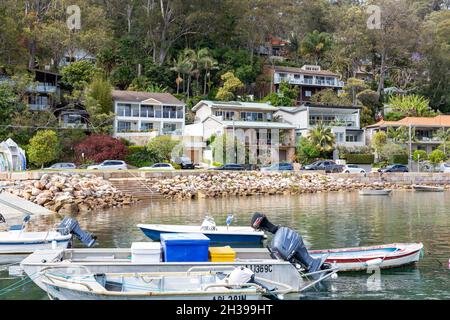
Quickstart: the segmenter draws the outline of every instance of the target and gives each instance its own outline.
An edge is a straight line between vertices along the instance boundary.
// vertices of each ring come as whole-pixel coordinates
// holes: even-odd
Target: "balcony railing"
[[[39,104],[28,104],[29,108],[32,110],[46,110],[50,108],[50,105],[49,104],[39,103],[41,104],[37,103]]]
[[[327,126],[336,127],[357,127],[356,121],[344,120],[327,121],[323,120],[310,120],[309,123],[310,126],[315,126],[319,124],[320,123],[322,123]]]
[[[274,76],[274,84],[278,84],[282,82],[286,82],[290,84],[303,85],[315,85],[320,86],[339,87],[344,87],[344,84],[345,85],[343,81],[335,80],[331,80],[305,79],[290,77],[284,77]]]

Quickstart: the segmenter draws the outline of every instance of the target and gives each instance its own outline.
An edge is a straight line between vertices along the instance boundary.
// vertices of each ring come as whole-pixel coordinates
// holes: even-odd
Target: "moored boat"
[[[17,225],[9,227],[7,231],[0,231],[0,263],[11,263],[18,262],[36,250],[44,249],[59,248],[66,249],[69,245],[74,234],[80,239],[85,240],[86,246],[92,246],[95,241],[95,237],[86,233],[80,229],[76,220],[69,218],[65,218],[55,230],[51,230],[39,232],[33,232],[25,231],[30,220],[30,216],[26,215],[23,221],[22,225]],[[0,222],[6,223],[4,218],[0,216]]]
[[[148,237],[154,241],[160,241],[160,235],[163,233],[201,233],[208,237],[212,243],[219,244],[239,244],[256,245],[261,244],[265,236],[264,231],[257,231],[250,227],[240,226],[229,226],[230,220],[227,218],[227,226],[216,226],[214,220],[210,217],[206,217],[201,226],[189,225],[174,225],[152,224],[138,224],[137,227]]]
[[[444,192],[445,189],[442,187],[433,186],[419,185],[413,185],[413,189],[416,191],[423,192]]]
[[[364,189],[359,191],[359,194],[363,196],[387,196],[391,194],[393,190],[389,189]]]
[[[201,271],[189,270],[185,272],[122,273],[94,274],[80,270],[72,270],[68,272],[50,268],[42,272],[42,281],[46,286],[48,295],[51,299],[68,300],[163,300],[171,299],[184,300],[258,300],[265,296],[278,298],[280,294],[293,291],[290,287],[279,283],[269,282],[263,279],[255,278],[254,274],[249,268],[227,268],[229,271]]]
[[[352,271],[365,270],[371,267],[378,267],[382,269],[397,267],[412,264],[419,261],[423,245],[422,243],[412,243],[408,244],[398,243],[390,244],[375,246],[336,249],[320,250],[311,250],[310,252],[311,256],[321,256],[326,255],[326,262],[336,264],[340,271]]]

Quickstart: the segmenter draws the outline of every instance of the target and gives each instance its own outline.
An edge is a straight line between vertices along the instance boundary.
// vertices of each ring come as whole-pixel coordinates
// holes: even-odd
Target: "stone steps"
[[[150,186],[144,179],[140,178],[119,178],[115,179],[109,179],[112,185],[120,191],[131,195],[142,200],[147,199],[163,199],[164,197]]]

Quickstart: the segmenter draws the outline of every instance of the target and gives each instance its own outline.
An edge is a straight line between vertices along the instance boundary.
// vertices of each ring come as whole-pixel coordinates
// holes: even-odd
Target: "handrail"
[[[218,283],[214,283],[216,284],[211,284],[207,285],[202,289],[205,291],[206,291],[211,288],[218,287],[231,287],[234,289],[239,289],[239,287],[255,287],[258,289],[263,289],[261,286],[255,283],[250,283],[234,284]]]
[[[228,270],[232,271],[236,268],[233,266],[193,266],[186,271],[186,275],[188,275],[189,276],[192,271],[195,270],[199,270],[199,271],[203,270],[207,270],[211,272],[216,270],[210,270],[213,269],[224,270]]]
[[[135,178],[138,179],[139,183],[152,193],[155,193],[154,190],[153,190],[146,184],[141,180],[139,180],[143,178],[141,177],[139,177],[135,175],[128,169],[124,170],[130,175]]]

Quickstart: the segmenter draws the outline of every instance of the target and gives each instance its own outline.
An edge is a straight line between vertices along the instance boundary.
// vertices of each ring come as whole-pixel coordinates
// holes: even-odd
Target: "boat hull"
[[[94,293],[90,292],[73,290],[50,285],[47,285],[46,291],[52,299],[61,300],[204,300],[260,300],[262,299],[261,295],[245,293],[209,294],[193,294],[189,295],[175,294],[168,296],[160,296],[156,295],[150,296],[114,296]]]
[[[392,190],[361,190],[359,193],[360,195],[365,196],[387,196],[391,194],[392,192]]]
[[[67,266],[74,267],[87,268],[90,273],[100,273],[104,274],[113,273],[135,273],[158,272],[185,272],[194,267],[209,270],[219,270],[224,267],[233,268],[241,266],[248,268],[254,272],[257,277],[288,285],[294,289],[294,292],[300,292],[306,282],[300,275],[297,269],[290,263],[286,261],[271,259],[267,249],[251,249],[241,248],[235,250],[237,254],[237,259],[233,262],[170,262],[148,263],[132,263],[130,258],[131,254],[130,249],[84,249],[48,250],[36,251],[21,262],[21,266],[25,273],[42,289],[46,291],[46,287],[41,278],[36,276],[45,268]]]
[[[443,187],[439,187],[423,186],[413,186],[413,189],[418,192],[444,192],[444,188]]]
[[[160,241],[160,235],[163,233],[202,233],[209,238],[212,244],[239,244],[256,245],[261,244],[264,238],[264,233],[250,230],[252,229],[242,228],[234,228],[230,227],[230,231],[224,230],[223,227],[216,231],[200,231],[198,226],[186,226],[182,227],[172,226],[144,225],[137,225],[147,237],[154,241]],[[238,232],[241,230],[245,230],[246,231]]]
[[[310,253],[313,257],[326,256],[326,262],[335,264],[339,267],[339,271],[359,271],[366,270],[369,268],[377,268],[384,269],[398,267],[412,264],[419,261],[423,246],[420,242],[419,244],[395,244],[369,247],[349,248],[330,250],[311,250]]]

